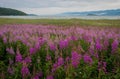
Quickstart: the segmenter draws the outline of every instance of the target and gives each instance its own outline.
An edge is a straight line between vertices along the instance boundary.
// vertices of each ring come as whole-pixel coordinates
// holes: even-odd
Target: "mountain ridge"
[[[11,15],[15,15],[13,16],[20,15],[27,15],[27,14],[21,11],[14,9],[8,8],[0,7],[0,16],[4,16],[9,15],[7,16]]]
[[[95,11],[91,11],[77,12],[66,12],[59,14],[62,15],[73,15],[86,16],[92,15],[93,16],[120,16],[120,9],[113,9],[109,10],[101,10]]]

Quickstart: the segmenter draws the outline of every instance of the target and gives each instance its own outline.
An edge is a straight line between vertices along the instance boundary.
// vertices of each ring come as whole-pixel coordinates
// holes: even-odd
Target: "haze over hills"
[[[62,13],[59,15],[67,15],[71,16],[69,15],[74,16],[120,16],[120,9],[113,9],[109,10],[102,10],[96,11],[92,11],[78,12],[68,12]]]
[[[85,11],[85,12],[64,12],[64,13],[56,14],[56,15],[52,15],[52,16],[120,16],[120,9],[111,9],[111,10]],[[0,7],[0,16],[9,16],[9,15],[13,15],[13,16],[37,16],[36,14],[31,14],[30,12],[28,15],[27,13],[20,11],[19,10],[11,9],[11,8],[3,8],[3,7]],[[43,16],[47,16],[47,15],[43,15]],[[41,15],[42,16],[42,15]]]

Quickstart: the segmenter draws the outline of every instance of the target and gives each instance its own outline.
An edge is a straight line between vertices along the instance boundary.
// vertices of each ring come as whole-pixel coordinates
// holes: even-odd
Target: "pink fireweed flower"
[[[70,60],[70,57],[68,55],[65,60],[67,62],[71,61]]]
[[[43,75],[42,71],[41,71],[38,73],[37,74],[39,77],[40,79]]]
[[[9,60],[9,65],[12,65],[14,62],[10,57]]]
[[[95,52],[94,51],[95,47],[93,46],[95,45],[94,42],[91,42],[89,50],[90,54],[94,56]]]
[[[79,63],[80,63],[81,55],[79,54],[75,51],[73,51],[72,54],[71,61],[72,65],[74,68],[78,67]]]
[[[51,51],[55,51],[56,50],[56,46],[53,44],[49,44],[49,45]]]
[[[71,40],[75,40],[74,41],[78,39],[74,36],[71,36]]]
[[[5,43],[7,43],[7,38],[5,36],[3,39],[4,44]]]
[[[86,53],[83,57],[85,63],[87,63],[92,64],[93,61],[91,57],[87,54]]]
[[[71,61],[70,57],[68,55],[65,59],[65,62],[64,69],[67,69],[68,66],[70,61]]]
[[[114,40],[112,44],[112,53],[116,51],[118,47],[119,43],[118,40]]]
[[[43,38],[41,37],[37,39],[39,40],[38,41],[40,45],[42,45],[47,41]]]
[[[38,41],[35,45],[35,49],[38,50],[40,49],[40,45]]]
[[[94,56],[97,58],[99,58],[98,53],[97,51],[95,54],[94,52]]]
[[[32,78],[30,79],[39,79],[39,77],[40,76],[36,75]]]
[[[93,56],[95,56],[94,50],[90,49],[89,50],[90,54]]]
[[[48,75],[46,79],[54,79],[52,75]]]
[[[35,77],[31,79],[39,79],[39,78],[36,74],[36,76],[33,76]]]
[[[16,62],[21,62],[22,60],[22,54],[21,56],[20,52],[18,48],[17,50],[16,54],[17,52],[16,57]]]
[[[30,74],[29,69],[27,68],[28,67],[23,65],[22,70],[21,68],[21,73],[23,78],[26,76]]]
[[[0,38],[2,38],[2,33],[0,31]]]
[[[52,68],[52,72],[56,71],[56,70],[58,67],[57,63],[54,63]]]
[[[59,43],[60,49],[62,49],[67,47],[69,42],[68,41],[66,38],[65,40],[61,40]]]
[[[16,62],[21,62],[22,60],[22,55],[21,54],[17,54],[16,57]]]
[[[11,54],[14,55],[15,53],[12,47],[8,48],[7,47],[6,51]]]
[[[98,50],[102,50],[102,45],[101,47],[100,40],[98,39],[96,39],[96,49]]]
[[[99,61],[98,64],[98,70],[101,71],[102,70],[106,73],[107,73],[106,69],[107,63],[102,61]]]
[[[108,39],[105,39],[104,42],[104,49],[107,50],[109,45],[109,43]]]
[[[47,61],[51,60],[51,56],[49,55],[46,56],[46,61]]]
[[[32,46],[29,50],[30,54],[34,54],[36,52],[35,48],[32,48]]]
[[[44,73],[40,72],[38,73],[32,78],[30,79],[39,79],[44,75],[42,74]]]
[[[20,40],[23,41],[21,42],[27,45],[28,41],[24,39]]]
[[[26,63],[31,63],[32,61],[30,56],[27,57],[22,61]]]
[[[52,72],[56,71],[57,69],[63,65],[64,65],[64,59],[61,57],[59,57],[57,61],[57,63],[56,61],[53,65]]]
[[[7,70],[9,74],[10,73],[12,76],[14,73],[14,69],[11,67],[9,65]]]
[[[59,57],[58,60],[57,64],[58,62],[58,66],[60,66],[64,64],[64,59],[61,57]]]

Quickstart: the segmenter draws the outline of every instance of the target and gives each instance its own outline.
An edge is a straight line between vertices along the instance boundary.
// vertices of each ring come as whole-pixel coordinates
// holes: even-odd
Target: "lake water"
[[[11,18],[24,19],[120,19],[120,16],[0,16],[0,18]]]

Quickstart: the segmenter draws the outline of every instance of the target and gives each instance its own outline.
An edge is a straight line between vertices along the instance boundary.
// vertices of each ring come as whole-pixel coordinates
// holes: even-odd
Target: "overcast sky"
[[[72,12],[76,11],[78,12],[85,11],[100,10],[111,9],[115,9],[120,8],[120,0],[0,0],[0,7],[4,7],[16,9],[23,11],[30,14],[44,15],[49,14],[57,14],[65,12]]]

